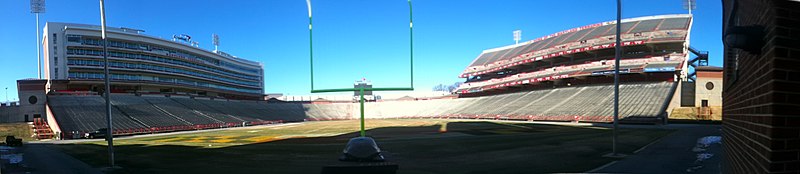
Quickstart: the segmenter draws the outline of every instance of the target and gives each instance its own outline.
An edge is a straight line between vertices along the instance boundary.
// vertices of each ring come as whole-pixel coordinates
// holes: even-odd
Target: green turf
[[[474,122],[450,122],[446,120],[367,120],[368,135],[375,138],[390,160],[400,165],[399,173],[528,173],[583,172],[615,160],[601,157],[610,152],[611,131],[605,128],[561,126],[518,123]],[[115,173],[318,173],[323,165],[335,163],[348,139],[358,136],[358,120],[311,122],[286,126],[253,128],[117,140],[115,148],[118,165],[123,168]],[[622,129],[618,147],[622,153],[630,153],[671,132],[667,130],[645,129]],[[62,150],[96,167],[107,165],[105,141],[59,146]],[[446,122],[446,134],[443,126]]]
[[[15,136],[15,138],[19,138],[24,140],[22,141],[29,141],[36,140],[32,137],[33,131],[32,133],[32,128],[26,123],[2,123],[4,124],[0,124],[0,137],[0,141],[5,141],[5,137],[11,135],[11,136]]]

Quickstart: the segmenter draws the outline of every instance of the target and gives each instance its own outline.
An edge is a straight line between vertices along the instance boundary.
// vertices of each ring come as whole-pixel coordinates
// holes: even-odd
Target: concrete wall
[[[3,106],[0,106],[0,123],[5,123],[18,122],[20,121],[16,121],[19,114],[19,107],[15,105],[16,106],[12,106],[7,105]]]

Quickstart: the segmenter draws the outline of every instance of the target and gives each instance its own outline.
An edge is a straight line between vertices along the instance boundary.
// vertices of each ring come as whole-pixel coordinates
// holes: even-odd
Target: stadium
[[[303,121],[356,119],[359,107],[356,103],[343,101],[325,102],[286,102],[278,100],[263,100],[263,78],[260,64],[232,56],[217,50],[210,52],[185,44],[144,35],[133,29],[113,28],[110,36],[109,51],[112,84],[111,91],[112,114],[115,127],[113,132],[120,135],[176,131]],[[613,99],[613,67],[615,22],[602,22],[563,31],[518,44],[484,50],[461,74],[466,80],[453,95],[439,99],[366,102],[365,116],[370,119],[405,118],[483,119],[549,121],[612,122],[613,108],[608,107]],[[689,53],[688,41],[691,23],[691,15],[661,15],[626,19],[622,22],[622,44],[625,48],[620,67],[624,82],[620,87],[621,120],[626,122],[655,123],[665,120],[680,80],[688,77]],[[49,81],[44,87],[47,101],[43,105],[46,117],[32,117],[49,124],[54,133],[64,138],[84,137],[88,133],[105,127],[104,100],[102,94],[101,50],[98,51],[99,26],[58,23],[47,23],[45,33],[45,74]]]
[[[400,168],[401,173],[544,173],[571,172],[620,172],[613,170],[601,170],[625,157],[601,157],[612,152],[610,136],[615,136],[613,153],[637,154],[678,131],[666,127],[671,121],[708,121],[719,124],[722,101],[722,68],[708,65],[708,53],[690,45],[693,21],[693,14],[663,14],[600,22],[568,29],[511,45],[470,51],[478,53],[461,72],[451,72],[464,82],[445,95],[387,98],[368,90],[367,99],[348,94],[338,97],[312,97],[296,100],[287,95],[265,94],[265,69],[263,64],[216,49],[204,50],[187,34],[178,34],[169,39],[146,34],[144,30],[122,27],[107,27],[106,52],[100,26],[74,23],[46,22],[42,36],[44,79],[18,79],[17,85],[20,101],[0,107],[0,123],[28,123],[32,133],[22,133],[31,149],[47,147],[64,153],[95,169],[108,165],[105,153],[109,137],[113,137],[119,161],[111,173],[316,173],[323,167],[342,167],[335,159],[350,154],[341,150],[345,143],[358,137],[359,114],[367,121],[360,120],[362,135],[376,140],[388,162]],[[619,118],[615,121],[614,96],[615,68],[619,68]],[[104,52],[108,57],[111,90],[104,89]],[[371,89],[373,84],[363,79],[354,84],[354,89]],[[622,48],[619,64],[614,63],[616,47]],[[713,126],[703,126],[702,130],[719,130]],[[625,129],[617,131],[615,123],[621,123]],[[626,141],[617,145],[617,136]],[[685,120],[680,114],[691,112]],[[617,45],[617,31],[622,41]],[[73,173],[93,173],[79,170]]]

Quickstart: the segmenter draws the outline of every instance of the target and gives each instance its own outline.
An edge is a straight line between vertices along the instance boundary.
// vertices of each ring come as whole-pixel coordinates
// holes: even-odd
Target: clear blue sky
[[[218,33],[221,38],[220,49],[237,56],[264,63],[266,92],[301,94],[309,93],[307,10],[305,0],[235,1],[144,0],[138,1],[108,0],[106,6],[108,26],[144,29],[148,35],[166,38],[183,33],[192,35],[202,48],[212,50],[211,33]],[[456,77],[483,49],[513,44],[512,30],[523,29],[523,41],[529,40],[571,28],[615,19],[615,0],[553,1],[525,0],[415,0],[414,5],[415,86],[417,91],[430,91],[435,84],[448,84],[463,80]],[[376,87],[405,87],[409,82],[408,63],[408,9],[406,0],[318,0],[313,1],[315,70],[316,88],[334,88],[351,87],[353,81],[365,77],[373,81]],[[36,77],[35,16],[29,12],[29,2],[25,0],[0,1],[0,18],[3,24],[0,28],[0,89],[9,87],[10,98],[16,98],[16,79]],[[698,1],[690,44],[698,49],[710,51],[710,65],[722,66],[721,19],[721,1]],[[40,16],[41,29],[46,21],[99,24],[98,0],[70,1],[48,0],[46,13]],[[686,13],[680,0],[623,0],[623,18],[665,14]]]

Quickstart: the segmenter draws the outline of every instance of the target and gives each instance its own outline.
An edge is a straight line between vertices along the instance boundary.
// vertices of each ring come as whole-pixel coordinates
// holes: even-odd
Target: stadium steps
[[[120,110],[125,112],[129,116],[138,120],[150,127],[157,127],[178,126],[191,125],[191,123],[181,119],[150,103],[141,97],[137,96],[127,95],[112,95],[112,104],[115,104]]]
[[[566,98],[563,98],[563,100],[554,105],[553,105],[546,110],[542,112],[542,115],[549,115],[553,116],[564,115],[563,113],[555,112],[550,112],[552,111],[562,107],[562,105],[563,105],[572,101],[577,96],[581,95],[582,92],[588,88],[586,87],[580,87],[577,92],[571,93],[573,94]],[[571,91],[575,89],[570,90]]]
[[[141,97],[146,101],[150,103],[155,107],[167,113],[171,116],[176,117],[176,119],[182,120],[189,124],[194,125],[208,124],[219,123],[223,123],[223,122],[208,116],[200,113],[186,106],[181,104],[174,101],[169,98],[159,96],[161,97]]]
[[[205,114],[208,116],[226,123],[237,123],[246,122],[246,120],[230,115],[226,114],[207,105],[197,101],[200,99],[180,98],[176,98],[170,97],[172,100],[185,106],[189,109]]]
[[[105,115],[105,105],[104,100],[101,96],[93,95],[88,96],[48,95],[48,102],[61,129],[64,133],[86,132],[93,131],[98,129],[107,127],[107,121]],[[115,129],[123,129],[140,128],[144,126],[128,117],[116,108],[112,107],[112,119]]]
[[[52,139],[54,136],[54,134],[48,123],[43,119],[41,118],[34,118],[33,123],[33,131],[37,139],[41,140],[46,139]]]
[[[542,100],[549,97],[551,95],[557,91],[555,90],[546,90],[548,91],[543,94],[534,95],[528,100],[532,100],[531,101],[523,106],[516,109],[510,112],[509,113],[513,115],[534,115],[529,112],[525,112],[534,105],[538,103]],[[543,90],[538,90],[541,91],[545,91]]]

